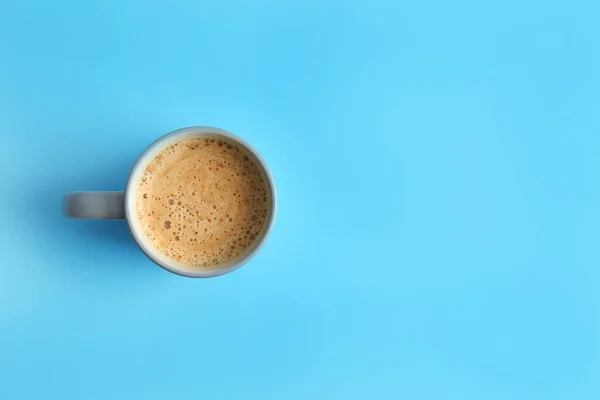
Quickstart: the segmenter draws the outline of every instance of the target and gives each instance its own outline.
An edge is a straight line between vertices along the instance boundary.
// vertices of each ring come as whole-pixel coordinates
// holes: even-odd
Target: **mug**
[[[74,192],[66,195],[64,199],[64,211],[67,216],[76,218],[126,220],[133,238],[144,254],[161,267],[170,272],[187,277],[204,278],[219,276],[238,269],[256,255],[265,244],[272,229],[277,211],[277,199],[274,181],[271,173],[265,161],[251,145],[241,138],[223,129],[203,126],[197,126],[176,130],[161,137],[149,146],[136,162],[130,174],[125,191],[121,192]],[[146,166],[165,148],[176,142],[190,138],[208,136],[220,136],[234,142],[249,151],[256,159],[266,179],[266,184],[270,190],[268,195],[270,207],[266,222],[253,247],[244,254],[210,270],[187,266],[160,253],[148,240],[143,233],[138,218],[136,208],[136,192]]]

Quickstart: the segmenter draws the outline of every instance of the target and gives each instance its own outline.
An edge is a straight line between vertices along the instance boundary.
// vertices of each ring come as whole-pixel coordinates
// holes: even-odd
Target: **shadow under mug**
[[[197,126],[176,130],[161,137],[148,147],[135,164],[130,174],[125,191],[121,192],[75,192],[67,194],[64,199],[64,209],[67,216],[74,218],[126,220],[134,240],[146,256],[162,268],[173,273],[188,277],[203,278],[218,276],[234,271],[246,263],[259,252],[266,242],[274,224],[277,208],[277,202],[276,191],[272,175],[266,163],[257,151],[242,138],[222,129],[203,126]],[[267,219],[254,244],[238,257],[228,260],[209,269],[188,266],[170,258],[157,250],[146,238],[140,225],[136,209],[136,192],[146,166],[166,147],[182,140],[203,136],[222,137],[236,143],[236,145],[246,149],[259,165],[267,186]]]

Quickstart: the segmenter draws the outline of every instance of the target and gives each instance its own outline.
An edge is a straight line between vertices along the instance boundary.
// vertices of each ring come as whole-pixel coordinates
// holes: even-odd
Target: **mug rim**
[[[136,161],[129,175],[124,195],[124,202],[125,218],[132,236],[138,246],[147,257],[160,267],[177,275],[194,278],[208,278],[223,275],[238,269],[248,262],[263,248],[269,237],[273,227],[277,212],[277,195],[274,180],[270,169],[260,154],[252,145],[242,138],[224,129],[208,126],[190,126],[173,131],[161,136],[148,146]],[[268,222],[258,243],[245,255],[230,265],[218,269],[210,270],[200,269],[196,271],[183,265],[177,266],[177,262],[165,256],[160,258],[158,250],[144,240],[134,220],[137,216],[135,208],[130,206],[136,204],[134,197],[137,185],[136,173],[151,160],[147,160],[151,154],[157,150],[159,152],[170,143],[175,142],[179,136],[202,136],[211,134],[220,135],[233,140],[245,147],[258,161],[266,176],[271,193],[271,209]]]

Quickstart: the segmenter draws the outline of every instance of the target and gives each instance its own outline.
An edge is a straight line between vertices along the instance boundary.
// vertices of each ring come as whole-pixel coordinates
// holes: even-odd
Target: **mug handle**
[[[67,194],[64,198],[64,211],[67,216],[73,218],[96,219],[106,219],[121,220],[125,219],[125,215],[124,192],[74,192]]]

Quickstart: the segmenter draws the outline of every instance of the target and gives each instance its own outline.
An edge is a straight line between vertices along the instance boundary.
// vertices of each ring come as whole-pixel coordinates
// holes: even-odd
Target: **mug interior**
[[[157,140],[140,156],[131,173],[127,185],[125,195],[125,210],[126,218],[132,234],[137,244],[146,255],[157,264],[168,271],[184,276],[201,278],[218,276],[232,271],[240,267],[251,259],[262,247],[266,241],[273,225],[276,213],[276,195],[275,188],[271,174],[265,162],[256,150],[249,144],[241,138],[222,129],[210,127],[190,127],[175,131],[163,136]],[[144,234],[137,213],[137,192],[143,173],[147,166],[163,149],[172,144],[186,139],[206,136],[219,137],[233,141],[239,146],[245,149],[255,160],[258,164],[268,187],[267,205],[268,215],[266,222],[258,235],[259,239],[243,253],[236,257],[209,268],[189,266],[167,256],[158,250],[148,239]]]

